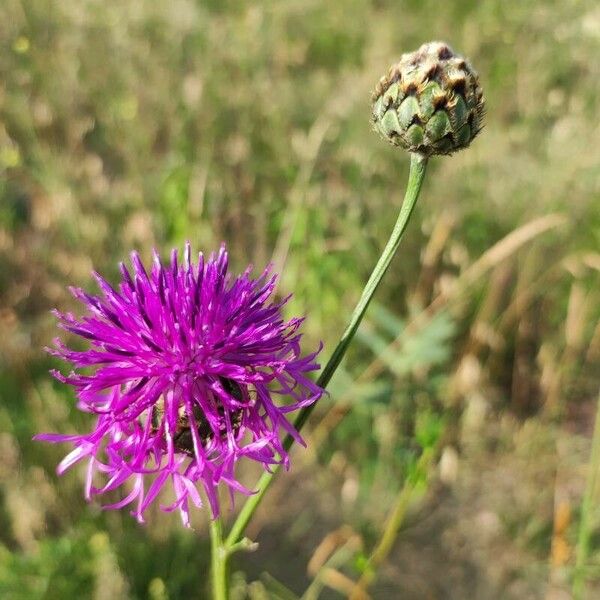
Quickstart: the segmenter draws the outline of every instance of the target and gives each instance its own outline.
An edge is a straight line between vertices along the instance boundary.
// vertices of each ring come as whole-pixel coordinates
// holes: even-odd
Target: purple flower
[[[148,275],[137,253],[132,253],[133,273],[120,264],[122,279],[118,291],[95,273],[102,296],[93,296],[80,289],[71,288],[72,294],[86,306],[87,314],[80,319],[69,313],[55,313],[64,329],[89,341],[90,347],[82,351],[72,350],[57,339],[51,353],[72,362],[76,370],[66,376],[54,371],[55,378],[76,388],[79,409],[96,415],[93,431],[84,435],[39,434],[35,439],[53,442],[71,442],[75,447],[57,467],[59,475],[81,460],[87,459],[86,500],[121,487],[121,500],[104,507],[116,509],[135,502],[133,514],[142,523],[144,512],[163,488],[171,484],[174,500],[164,511],[179,509],[185,526],[189,526],[189,500],[200,508],[199,482],[204,489],[214,516],[219,513],[217,486],[222,481],[233,491],[252,494],[234,478],[238,459],[248,457],[263,464],[266,469],[277,463],[290,464],[280,438],[286,432],[303,442],[285,415],[316,401],[324,392],[306,376],[319,367],[314,361],[318,351],[301,357],[299,327],[304,319],[283,320],[282,308],[288,298],[276,303],[272,299],[276,277],[267,270],[257,279],[250,278],[250,268],[234,279],[228,272],[228,256],[224,247],[207,260],[200,253],[197,265],[192,262],[188,243],[183,264],[178,263],[177,251],[172,252],[170,265],[164,266],[155,251],[153,268]]]

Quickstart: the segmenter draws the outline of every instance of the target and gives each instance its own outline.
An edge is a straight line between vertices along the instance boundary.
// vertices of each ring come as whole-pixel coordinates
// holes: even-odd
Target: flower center
[[[214,431],[199,404],[194,404],[192,409],[193,423],[191,423],[185,405],[181,404],[178,409],[178,415],[173,440],[174,449],[189,456],[194,456],[194,437],[191,427],[195,428],[203,448],[214,438]],[[242,410],[229,410],[224,407],[218,396],[213,395],[214,401],[219,418],[219,434],[221,441],[227,437],[227,418],[225,413],[227,412],[234,435],[237,435],[242,423]],[[164,401],[162,397],[151,408],[151,433],[163,432],[163,439],[167,428],[163,424],[165,417]],[[240,403],[245,399],[241,388],[238,383],[230,379],[219,377],[220,383],[227,393]]]

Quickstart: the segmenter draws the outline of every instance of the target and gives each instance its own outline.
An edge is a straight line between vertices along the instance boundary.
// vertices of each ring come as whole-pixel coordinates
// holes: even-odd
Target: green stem
[[[361,297],[352,314],[348,325],[332,355],[318,378],[317,384],[324,389],[330,381],[342,360],[359,326],[373,296],[392,260],[398,248],[417,200],[424,177],[427,163],[427,158],[418,154],[412,154],[411,159],[409,177],[404,200],[396,223],[389,239],[362,293]],[[230,547],[239,540],[251,518],[280,467],[276,465],[271,472],[265,472],[260,478],[256,487],[257,493],[248,498],[234,523],[226,541],[226,547]],[[294,427],[299,431],[305,424],[315,405],[314,404],[301,410],[294,422]],[[287,452],[295,440],[288,434],[282,443]]]
[[[228,553],[223,543],[222,534],[222,523],[219,517],[210,522],[211,556],[211,573],[212,595],[213,600],[227,600],[227,563]]]
[[[386,522],[380,539],[368,560],[362,575],[348,600],[358,600],[366,596],[366,590],[376,577],[378,568],[388,556],[397,538],[399,530],[403,523],[407,510],[415,492],[416,486],[414,479],[408,479],[404,484],[397,497],[391,512]],[[417,464],[415,471],[417,478],[426,478],[433,456],[433,448],[427,448],[423,452]]]
[[[586,580],[586,565],[588,558],[591,532],[590,523],[590,515],[593,505],[594,496],[598,483],[598,476],[600,472],[600,395],[599,395],[592,441],[592,446],[590,460],[588,468],[589,469],[584,496],[581,508],[581,512],[576,551],[576,562],[573,580],[573,594],[574,600],[581,600],[584,596]]]

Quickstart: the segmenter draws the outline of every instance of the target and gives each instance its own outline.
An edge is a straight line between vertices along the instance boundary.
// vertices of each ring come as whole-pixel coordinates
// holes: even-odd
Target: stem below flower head
[[[397,250],[419,195],[426,169],[427,157],[414,153],[411,157],[409,177],[404,200],[396,223],[389,239],[373,271],[352,314],[348,325],[334,351],[317,380],[317,385],[323,388],[327,386],[342,360],[359,326],[373,296],[377,288],[389,266]],[[279,465],[275,465],[271,472],[265,472],[260,478],[256,486],[257,492],[247,499],[236,519],[225,542],[225,548],[231,548],[241,537],[246,527],[279,469]],[[313,404],[301,410],[294,422],[294,427],[299,431],[305,424],[315,405]],[[295,440],[288,434],[284,440],[283,445],[287,452]]]
[[[223,543],[222,534],[222,523],[219,516],[210,522],[211,556],[211,578],[212,596],[213,600],[227,600],[227,563],[228,553]]]

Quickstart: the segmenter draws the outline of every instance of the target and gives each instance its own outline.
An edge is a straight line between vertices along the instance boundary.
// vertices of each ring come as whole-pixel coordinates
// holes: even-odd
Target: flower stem
[[[376,290],[391,262],[398,248],[417,200],[425,174],[427,162],[427,158],[417,153],[411,155],[410,172],[404,200],[396,223],[389,239],[373,271],[352,314],[349,322],[338,344],[317,380],[317,384],[323,388],[327,386],[342,360],[358,328]],[[275,465],[271,472],[265,472],[260,478],[256,487],[257,493],[249,497],[246,501],[231,529],[226,541],[226,547],[230,547],[238,541],[272,481],[279,469],[279,465]],[[294,427],[299,431],[305,424],[315,405],[313,404],[301,410],[294,422]],[[292,445],[294,440],[289,434],[284,440],[283,446],[287,452]]]
[[[592,441],[592,446],[585,491],[581,511],[576,552],[576,562],[573,580],[573,599],[580,600],[584,597],[586,581],[586,564],[588,559],[591,533],[590,519],[593,506],[594,497],[599,482],[600,466],[600,395],[599,395]]]
[[[220,516],[210,521],[211,557],[211,574],[212,596],[213,600],[227,600],[227,563],[228,553],[223,543],[222,534],[222,524]]]

